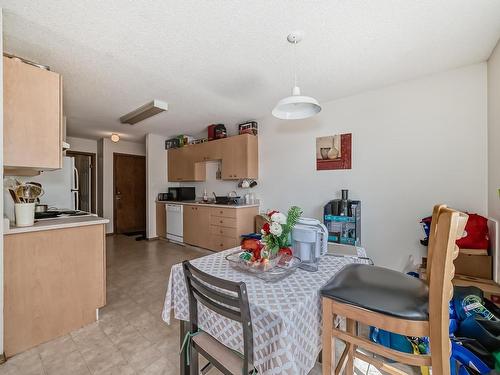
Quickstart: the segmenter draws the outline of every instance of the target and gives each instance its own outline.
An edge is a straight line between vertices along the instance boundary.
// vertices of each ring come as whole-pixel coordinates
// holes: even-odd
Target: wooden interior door
[[[146,164],[144,156],[114,153],[114,165],[113,169],[114,189],[114,233],[125,233],[144,232],[146,228]]]

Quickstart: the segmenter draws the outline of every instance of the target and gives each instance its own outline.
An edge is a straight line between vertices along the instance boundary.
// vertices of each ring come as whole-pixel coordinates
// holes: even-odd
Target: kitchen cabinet
[[[58,337],[96,321],[96,310],[106,304],[106,269],[105,228],[103,223],[84,226],[35,231],[4,235],[4,349],[7,357],[11,356]]]
[[[166,238],[166,204],[161,202],[157,202],[156,205],[156,236],[160,238]]]
[[[194,145],[175,149],[168,150],[168,181],[174,182],[185,181],[204,181],[206,177],[206,169],[204,164],[195,162],[195,155],[193,152]]]
[[[248,207],[228,208],[217,206],[211,207],[199,205],[185,205],[184,209],[183,226],[184,233],[183,235],[185,243],[200,247],[207,248],[211,250],[219,251],[239,246],[241,240],[239,236],[255,231],[254,224],[255,217],[258,213],[258,207]]]
[[[188,244],[206,248],[209,236],[210,226],[208,225],[211,208],[205,206],[185,205],[183,215],[183,241]]]
[[[254,179],[258,178],[258,148],[257,137],[250,135],[246,135],[244,136],[233,137],[222,140],[222,179],[227,180],[234,180],[246,178],[250,178]]]
[[[27,64],[18,59],[3,57],[4,89],[4,117],[3,150],[5,174],[12,174],[15,169],[19,173],[30,175],[37,174],[37,171],[58,169],[62,167],[62,132],[63,126],[62,103],[62,78],[59,74]]]
[[[258,179],[258,139],[255,135],[244,134],[194,145],[189,145],[181,148],[168,150],[168,181],[172,182],[179,181],[205,181],[206,177],[206,167],[205,162],[215,160],[221,160],[222,179],[227,180],[236,180],[246,178]]]

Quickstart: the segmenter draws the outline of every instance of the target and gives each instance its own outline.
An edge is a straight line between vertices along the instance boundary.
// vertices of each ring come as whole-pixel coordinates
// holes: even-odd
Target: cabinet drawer
[[[212,250],[216,250],[218,251],[230,249],[236,247],[240,245],[240,242],[235,238],[225,237],[223,236],[211,235],[210,239],[211,239],[210,243],[211,247]]]
[[[213,226],[218,226],[231,228],[235,228],[237,227],[237,223],[235,218],[230,218],[218,216],[215,216],[211,215],[210,218],[210,224]]]
[[[237,235],[236,228],[232,228],[219,226],[211,225],[210,228],[210,233],[214,235],[222,236],[227,237],[235,238],[239,237]]]
[[[211,215],[215,216],[219,216],[229,218],[236,218],[236,209],[228,208],[222,208],[216,207],[218,208],[211,208]]]

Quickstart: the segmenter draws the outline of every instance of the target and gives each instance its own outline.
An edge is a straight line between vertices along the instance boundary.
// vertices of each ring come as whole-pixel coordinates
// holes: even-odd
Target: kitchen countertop
[[[169,204],[167,203],[176,204],[191,205],[202,206],[213,207],[222,208],[232,208],[236,209],[240,208],[259,207],[261,203],[249,204],[232,205],[226,204],[204,203],[196,201],[158,201],[158,200],[155,202],[160,203]]]
[[[109,220],[96,216],[77,216],[61,218],[56,218],[48,220],[36,221],[34,225],[27,227],[17,227],[11,224],[9,228],[4,230],[4,235],[33,232],[38,231],[42,231],[77,227],[101,224],[105,224],[109,222]]]

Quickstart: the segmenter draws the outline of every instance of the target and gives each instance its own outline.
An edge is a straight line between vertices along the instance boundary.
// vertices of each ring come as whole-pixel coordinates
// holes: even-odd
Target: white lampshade
[[[279,101],[275,108],[273,109],[272,114],[275,118],[290,120],[309,118],[317,114],[321,111],[321,107],[318,101],[311,97],[300,95],[300,87],[295,86],[292,91],[292,96],[287,97]]]

